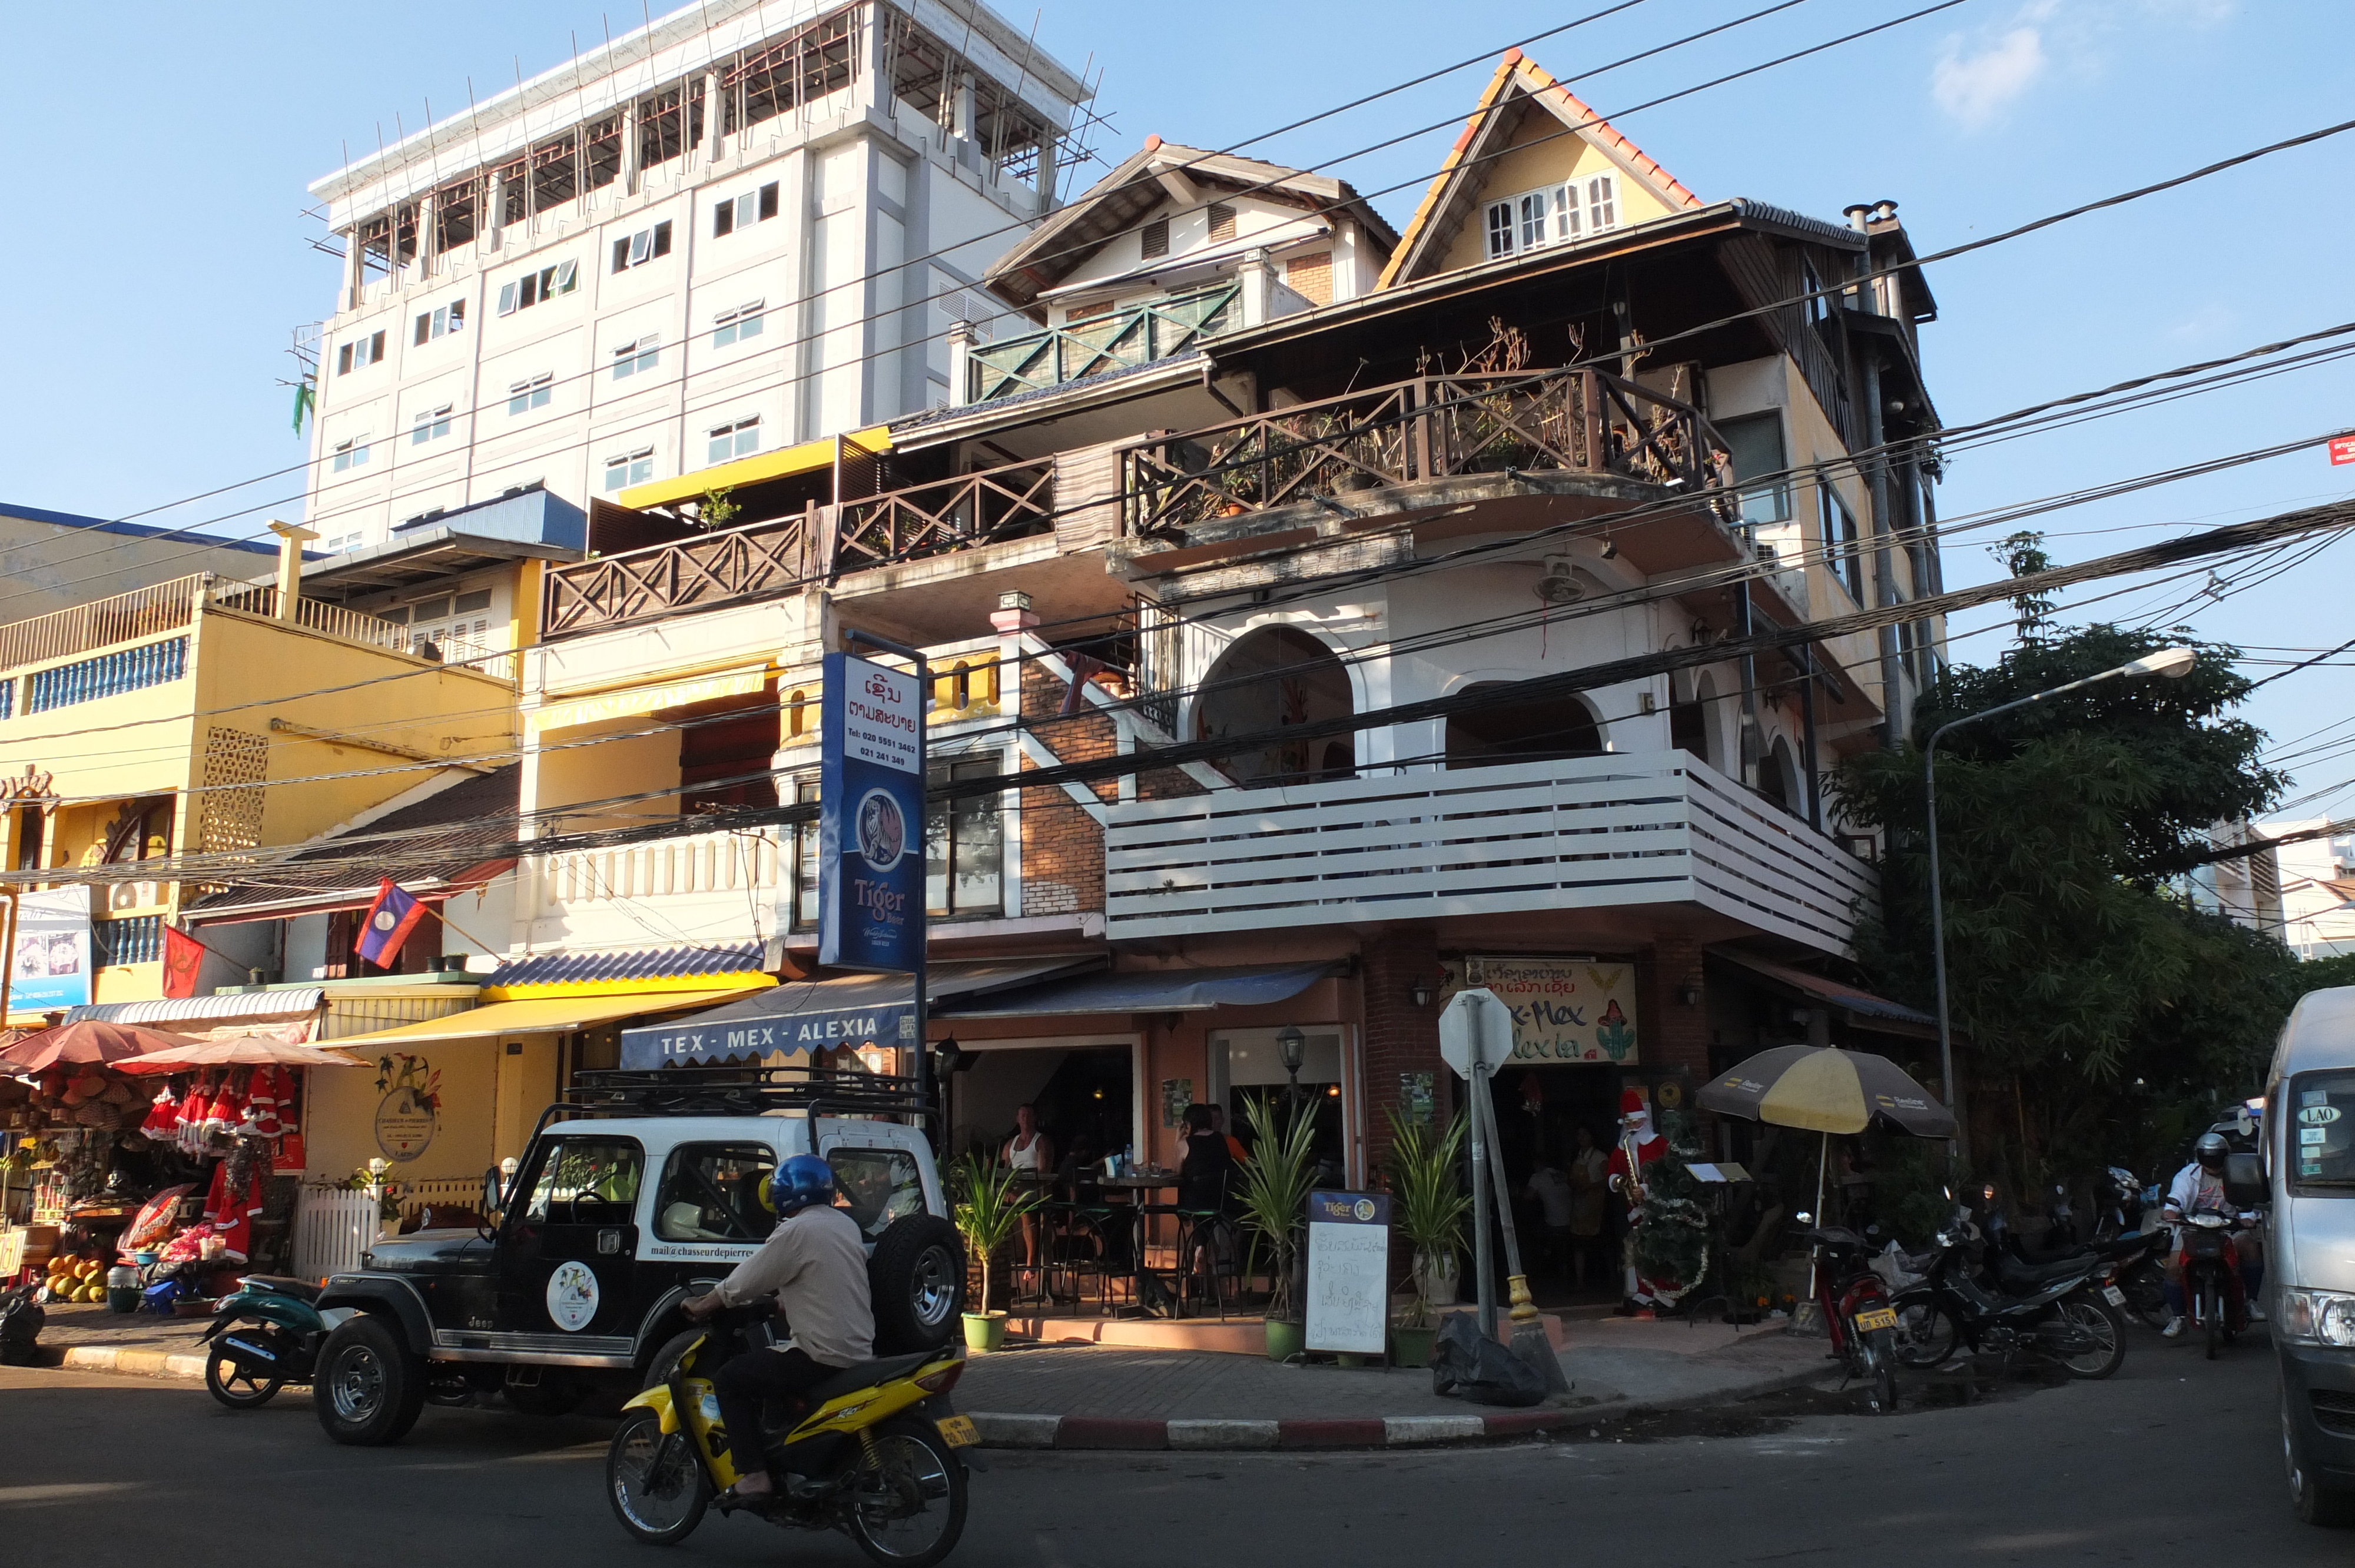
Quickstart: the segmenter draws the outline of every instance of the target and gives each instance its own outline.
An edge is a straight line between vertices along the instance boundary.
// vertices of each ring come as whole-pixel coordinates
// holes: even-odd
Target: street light
[[[1296,1116],[1299,1099],[1298,1075],[1305,1060],[1305,1035],[1297,1026],[1287,1024],[1277,1033],[1276,1044],[1289,1079],[1287,1110]]]
[[[1935,997],[1943,1090],[1956,1120],[1955,1150],[1967,1154],[1963,1100],[1954,1073],[1944,932],[1934,768],[1934,750],[1945,736],[1959,726],[2006,713],[2115,678],[2163,677],[2176,680],[2188,674],[2196,664],[2196,652],[2183,646],[2157,652],[2117,667],[1950,721],[1932,734],[1924,747],[1925,796],[1934,942]]]

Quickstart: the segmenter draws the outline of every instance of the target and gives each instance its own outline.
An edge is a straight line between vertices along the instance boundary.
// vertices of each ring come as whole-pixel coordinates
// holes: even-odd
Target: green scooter
[[[211,1342],[204,1380],[214,1399],[231,1409],[253,1409],[269,1402],[284,1385],[307,1383],[313,1376],[316,1356],[329,1330],[352,1313],[347,1308],[321,1309],[316,1304],[321,1287],[296,1278],[255,1275],[240,1278],[239,1290],[225,1298],[199,1342]]]

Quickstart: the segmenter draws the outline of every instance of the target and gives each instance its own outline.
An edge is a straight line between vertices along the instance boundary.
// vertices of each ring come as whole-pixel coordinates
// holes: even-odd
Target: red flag
[[[164,993],[166,998],[180,999],[195,996],[204,956],[209,950],[200,941],[178,928],[165,927],[164,977]]]
[[[354,952],[380,969],[391,969],[399,962],[401,948],[418,923],[428,914],[428,906],[405,892],[388,878],[381,881],[378,895],[363,916]]]

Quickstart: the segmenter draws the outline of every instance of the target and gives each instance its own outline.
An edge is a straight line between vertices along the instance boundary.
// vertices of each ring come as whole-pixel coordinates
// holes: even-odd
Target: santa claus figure
[[[1628,1202],[1630,1227],[1641,1224],[1646,1171],[1665,1156],[1667,1140],[1654,1129],[1648,1107],[1638,1089],[1624,1089],[1620,1106],[1620,1138],[1608,1163],[1609,1186]],[[1648,1282],[1639,1278],[1630,1237],[1624,1269],[1625,1299],[1619,1310],[1622,1315],[1651,1316],[1656,1296]]]

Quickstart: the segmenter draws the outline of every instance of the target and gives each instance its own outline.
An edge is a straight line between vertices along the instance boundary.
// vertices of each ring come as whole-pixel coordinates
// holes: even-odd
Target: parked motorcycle
[[[1897,1320],[1882,1277],[1870,1266],[1871,1248],[1864,1237],[1841,1226],[1803,1229],[1801,1235],[1815,1247],[1815,1298],[1835,1350],[1849,1378],[1867,1383],[1876,1414],[1890,1414],[1896,1408]],[[1812,1216],[1801,1213],[1798,1222],[1806,1226]]]
[[[782,1527],[845,1531],[876,1562],[898,1568],[928,1568],[948,1555],[961,1535],[967,1507],[967,1471],[957,1450],[977,1440],[970,1419],[954,1414],[947,1396],[964,1367],[962,1349],[946,1349],[862,1363],[816,1386],[802,1403],[771,1406],[760,1434],[731,1436],[720,1423],[713,1376],[744,1345],[753,1310],[726,1310],[674,1359],[666,1354],[664,1380],[630,1401],[608,1449],[605,1489],[619,1522],[634,1538],[651,1544],[676,1544],[694,1531],[715,1497],[737,1480],[747,1438],[786,1483],[773,1499],[750,1510]]]
[[[2021,1243],[1990,1189],[1983,1189],[1988,1251],[1979,1283],[1998,1294],[2030,1294],[2091,1260],[2096,1266],[2102,1286],[2117,1287],[2125,1299],[2112,1304],[2154,1329],[2163,1329],[2172,1315],[2167,1302],[2163,1265],[2173,1240],[2168,1227],[2119,1232],[2126,1202],[2139,1200],[2144,1191],[2128,1171],[2111,1170],[2109,1202],[2091,1243],[2078,1243],[2073,1213],[2062,1188],[2056,1187],[2052,1225],[2047,1232],[2044,1247],[2031,1250]]]
[[[2185,1216],[2183,1234],[2184,1264],[2182,1283],[2191,1325],[2204,1331],[2207,1359],[2216,1359],[2222,1347],[2248,1326],[2245,1300],[2233,1311],[2234,1296],[2228,1278],[2236,1266],[2230,1239],[2237,1222],[2232,1217],[2211,1212],[2199,1212]],[[2237,1224],[2254,1223],[2254,1215],[2242,1214]]]
[[[205,1372],[206,1387],[216,1400],[232,1409],[253,1409],[265,1404],[285,1385],[307,1383],[311,1380],[318,1350],[333,1326],[353,1314],[347,1309],[321,1309],[315,1305],[321,1288],[298,1279],[257,1275],[240,1278],[238,1290],[225,1298],[199,1342],[211,1342]]]
[[[1966,1210],[1959,1208],[1927,1253],[1907,1258],[1907,1268],[1923,1278],[1893,1298],[1898,1360],[1907,1366],[1938,1366],[1965,1348],[1977,1354],[2034,1355],[2054,1361],[2074,1377],[2097,1380],[2115,1374],[2125,1357],[2124,1292],[2102,1278],[2106,1266],[2090,1252],[2051,1265],[2028,1266],[2004,1257],[1997,1245],[1987,1242],[1988,1271],[2019,1283],[1990,1285],[1975,1265],[1970,1253],[1982,1237]]]

